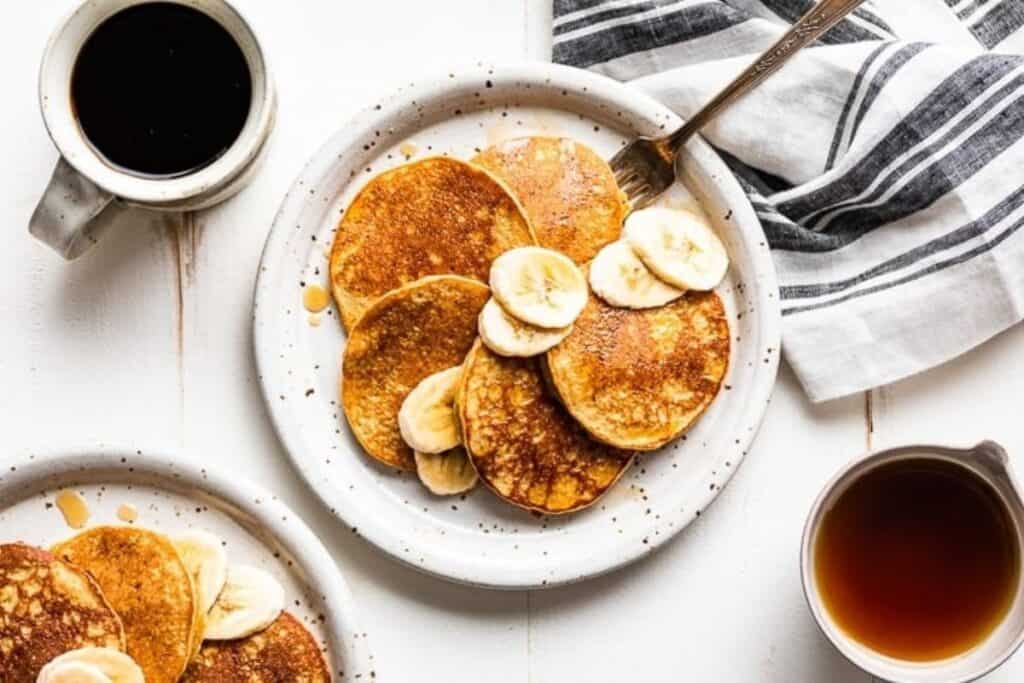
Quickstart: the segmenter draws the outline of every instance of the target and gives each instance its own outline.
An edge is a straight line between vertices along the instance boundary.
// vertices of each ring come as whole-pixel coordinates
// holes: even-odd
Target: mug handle
[[[79,173],[62,157],[58,162],[49,184],[30,221],[29,230],[32,235],[49,246],[67,260],[73,260],[82,255],[98,241],[98,233],[93,228],[94,221],[114,200],[113,196]]]

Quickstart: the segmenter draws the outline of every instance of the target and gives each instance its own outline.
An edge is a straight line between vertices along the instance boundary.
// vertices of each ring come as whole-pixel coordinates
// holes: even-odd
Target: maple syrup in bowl
[[[843,654],[866,671],[887,681],[969,681],[1003,662],[1024,639],[1024,616],[1021,598],[1021,556],[1024,509],[1003,450],[989,441],[969,450],[917,447],[882,452],[850,465],[832,481],[815,504],[805,532],[802,563],[805,592],[813,614],[824,632]]]

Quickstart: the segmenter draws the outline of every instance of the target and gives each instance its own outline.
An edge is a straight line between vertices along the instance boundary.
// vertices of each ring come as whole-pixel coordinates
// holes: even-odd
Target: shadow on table
[[[100,219],[103,226],[98,232],[103,238],[86,253],[74,261],[59,264],[63,287],[54,289],[55,304],[69,319],[79,317],[85,311],[110,305],[149,305],[146,296],[158,293],[165,296],[165,285],[180,289],[180,279],[184,270],[178,241],[186,238],[185,221],[182,214],[158,213],[135,208],[115,206],[107,210]],[[48,252],[48,258],[60,262],[60,256]]]

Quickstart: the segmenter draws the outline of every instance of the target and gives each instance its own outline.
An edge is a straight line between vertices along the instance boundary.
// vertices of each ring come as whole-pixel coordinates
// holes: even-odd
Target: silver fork
[[[678,153],[686,143],[712,119],[779,69],[795,54],[834,26],[866,0],[821,0],[818,4],[808,12],[782,37],[681,127],[670,135],[658,138],[640,137],[625,147],[611,159],[610,164],[620,187],[626,194],[635,209],[648,205],[676,181],[675,159]]]

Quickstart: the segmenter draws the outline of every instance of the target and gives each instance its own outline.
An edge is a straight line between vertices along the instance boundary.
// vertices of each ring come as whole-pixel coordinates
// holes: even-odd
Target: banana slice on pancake
[[[507,313],[498,301],[492,297],[484,307],[479,318],[479,334],[485,345],[499,355],[509,357],[528,357],[541,354],[554,347],[569,335],[572,329],[572,325],[559,329],[546,329],[523,323]]]
[[[506,252],[493,261],[490,273],[490,283],[493,295],[508,313],[522,322],[546,329],[563,329],[571,325],[586,305],[588,290],[585,278],[577,266],[566,255],[541,247],[521,247]]]
[[[42,669],[37,679],[37,683],[145,683],[144,672],[131,657],[119,651],[109,648],[89,647],[69,651],[55,658]]]
[[[619,308],[636,309],[656,308],[668,304],[684,295],[685,291],[667,284],[654,275],[637,256],[630,245],[624,241],[619,241],[603,248],[589,266],[589,280],[592,290],[608,304]]]
[[[208,614],[225,584],[227,573],[227,555],[221,540],[212,534],[199,530],[190,530],[172,542],[192,580],[196,604],[196,621],[191,646],[191,659],[199,652],[205,635]]]
[[[623,236],[639,258],[659,279],[672,286],[688,290],[709,291],[719,284],[728,270],[729,260],[724,246],[703,217],[688,211],[658,207],[653,207],[634,212],[626,220]]]
[[[246,637],[265,629],[277,619],[284,609],[285,597],[283,587],[272,575],[261,569],[244,565],[231,565],[228,569],[226,582],[207,618],[205,638],[209,640],[231,640]]]
[[[461,442],[457,420],[453,405],[455,393],[461,374],[461,365],[431,375],[422,380],[409,394],[403,402],[398,414],[399,429],[403,439],[410,448],[419,453],[432,454],[442,453],[458,446]]]
[[[414,456],[418,475],[422,483],[433,493],[440,496],[457,495],[470,490],[476,486],[478,480],[478,476],[464,449],[460,446],[443,453],[431,454],[415,452]]]
[[[90,665],[80,662],[69,661],[55,664],[51,663],[41,671],[39,677],[36,679],[37,683],[111,683],[111,679],[98,669]]]
[[[173,541],[186,568],[193,577],[202,614],[207,614],[215,603],[227,580],[227,555],[221,540],[216,536],[203,530],[190,530]]]

